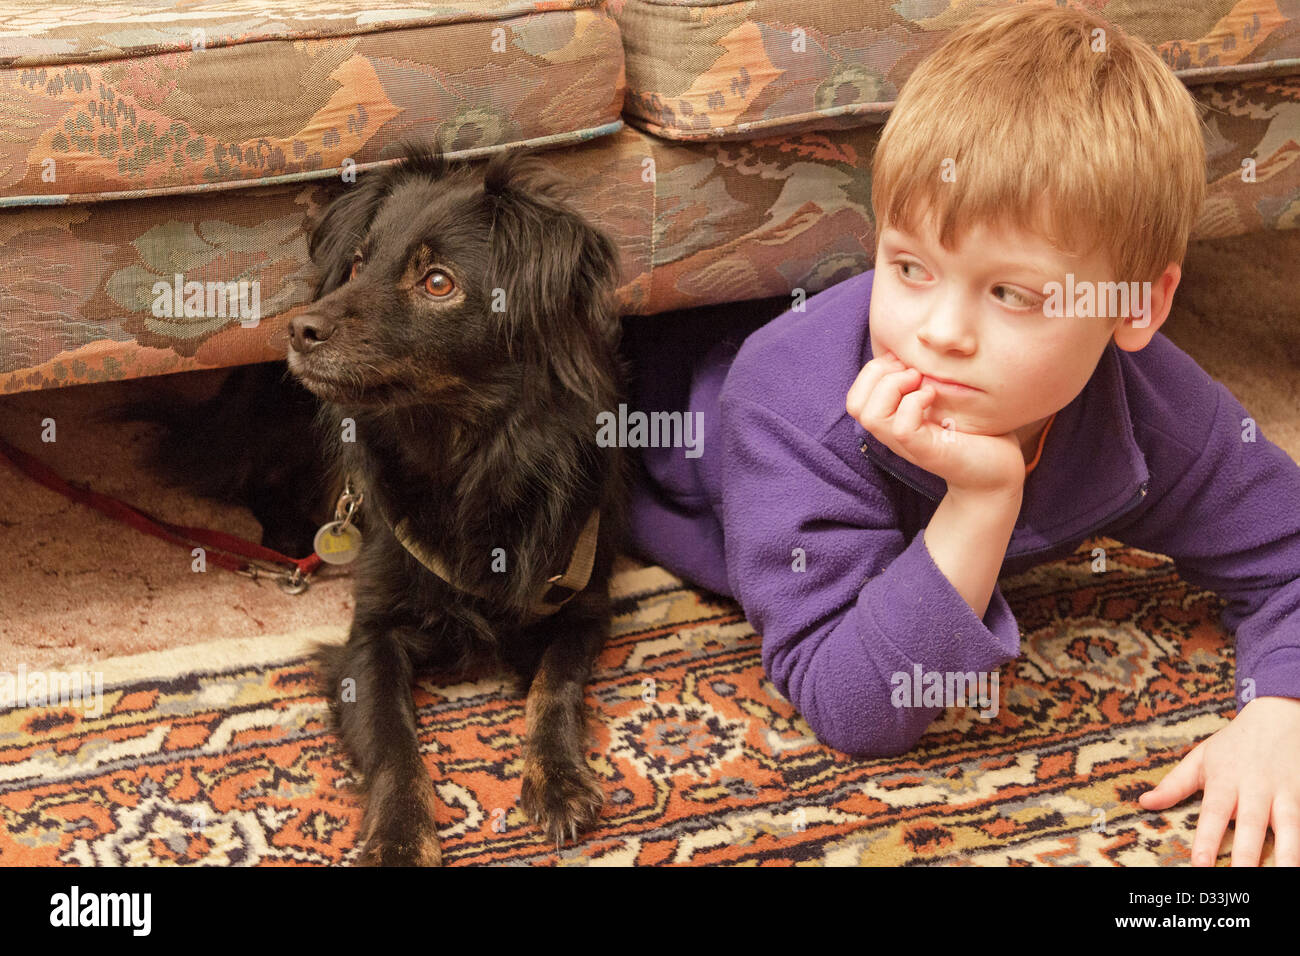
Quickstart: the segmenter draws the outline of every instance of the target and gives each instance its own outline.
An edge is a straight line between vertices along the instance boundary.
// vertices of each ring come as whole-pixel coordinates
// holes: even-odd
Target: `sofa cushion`
[[[958,0],[873,0],[847,3],[836,0],[611,0],[609,5],[623,31],[628,83],[625,115],[629,122],[661,138],[688,141],[744,138],[884,122],[901,87],[915,67],[965,21],[1012,3],[969,3]],[[1103,5],[1099,14],[1122,29],[1149,42],[1187,85],[1300,74],[1300,4],[1293,0],[1118,0]],[[1073,1],[1068,6],[1095,11],[1098,3]]]
[[[329,182],[295,183],[113,203],[81,203],[0,211],[0,260],[6,264],[0,287],[0,394],[283,358],[285,323],[309,301],[314,271],[308,259],[304,232],[338,188]],[[875,242],[870,203],[870,157],[881,127],[869,125],[755,140],[676,144],[626,126],[613,135],[538,154],[571,188],[571,202],[617,242],[621,263],[620,306],[625,313],[643,315],[716,303],[815,293],[872,267]],[[1193,238],[1223,237],[1256,230],[1300,227],[1300,150],[1286,135],[1286,116],[1300,112],[1300,76],[1285,80],[1203,86],[1208,103],[1214,104],[1208,197]],[[188,279],[260,281],[262,321],[252,328],[222,316],[154,316],[150,288],[179,271]],[[1251,182],[1242,177],[1240,162],[1255,149],[1275,157]]]
[[[450,4],[339,0],[320,6],[291,0],[203,0],[160,11],[153,2],[81,3],[10,0],[0,14],[0,195],[1,208],[157,196],[337,177],[350,161],[359,171],[379,161],[382,147],[408,133],[419,133],[468,159],[510,146],[540,146],[576,142],[620,129],[624,76],[620,31],[598,0],[458,0]]]
[[[0,394],[282,359],[287,351],[286,323],[308,304],[317,274],[307,252],[307,235],[329,202],[348,188],[333,178],[107,202],[77,202],[0,210]],[[624,278],[621,296],[632,310],[651,311],[649,283],[654,183],[642,176],[647,136],[624,125],[617,133],[537,154],[572,189],[574,206],[617,238]],[[177,273],[184,283],[247,283],[244,303],[257,307],[253,320],[210,308],[211,300],[198,309],[159,307],[158,282],[173,289]]]

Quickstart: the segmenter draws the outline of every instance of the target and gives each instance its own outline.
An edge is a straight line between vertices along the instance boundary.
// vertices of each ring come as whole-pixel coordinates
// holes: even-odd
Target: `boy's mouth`
[[[910,364],[901,358],[896,351],[888,348],[882,348],[880,354],[891,357],[901,363],[907,368],[913,369],[922,375],[922,380],[919,387],[930,385],[940,392],[950,394],[969,394],[982,392],[983,390],[956,380],[948,379],[928,374],[918,367]]]
[[[939,391],[950,392],[954,394],[967,394],[978,393],[980,389],[960,383],[936,378],[923,373],[922,386],[931,385]]]

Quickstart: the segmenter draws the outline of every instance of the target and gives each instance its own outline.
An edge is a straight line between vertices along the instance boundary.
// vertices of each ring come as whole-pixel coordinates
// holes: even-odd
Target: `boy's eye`
[[[423,290],[431,296],[437,298],[444,298],[450,295],[455,288],[455,284],[451,277],[441,270],[434,270],[425,277]]]
[[[994,286],[995,297],[1002,298],[1003,303],[1013,308],[1022,309],[1027,309],[1035,306],[1036,300],[1010,286],[1004,285]],[[998,295],[999,291],[1005,294],[1006,298]]]
[[[895,266],[903,278],[915,281],[920,281],[924,276],[924,270],[919,263],[907,260],[900,260],[895,263]],[[909,269],[915,271],[908,272]]]

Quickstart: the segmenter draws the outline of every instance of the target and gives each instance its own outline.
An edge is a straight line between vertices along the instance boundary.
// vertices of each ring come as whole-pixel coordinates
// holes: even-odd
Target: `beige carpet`
[[[209,641],[216,635],[231,638],[290,633],[308,627],[345,624],[352,614],[351,579],[347,572],[325,571],[307,593],[289,597],[270,581],[255,582],[217,568],[193,574],[187,550],[141,534],[42,487],[4,465],[0,467],[0,669],[64,667],[82,662]],[[1300,460],[1300,231],[1200,242],[1191,249],[1173,315],[1162,330],[1235,394],[1256,419],[1264,434]],[[260,528],[248,511],[215,505],[166,488],[136,466],[148,424],[101,425],[90,418],[93,409],[155,389],[177,390],[194,396],[215,392],[226,372],[215,370],[103,385],[80,386],[0,398],[0,436],[40,458],[69,480],[82,482],[174,522],[218,528],[255,540]],[[57,442],[41,443],[42,420],[49,416],[57,423]]]

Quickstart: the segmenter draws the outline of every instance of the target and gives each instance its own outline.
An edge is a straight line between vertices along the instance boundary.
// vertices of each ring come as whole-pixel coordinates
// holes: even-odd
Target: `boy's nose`
[[[326,317],[309,313],[297,315],[290,323],[291,346],[295,351],[305,354],[329,338],[335,329],[335,323]]]
[[[933,348],[952,348],[969,339],[973,331],[973,323],[969,320],[971,306],[959,301],[944,301],[935,304],[925,317],[921,329],[921,334]]]

